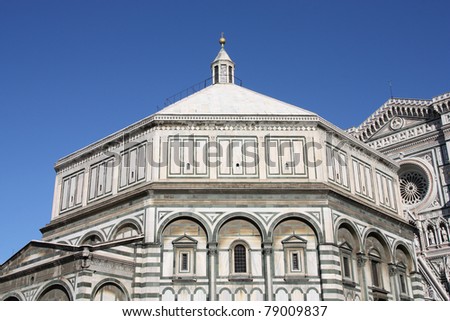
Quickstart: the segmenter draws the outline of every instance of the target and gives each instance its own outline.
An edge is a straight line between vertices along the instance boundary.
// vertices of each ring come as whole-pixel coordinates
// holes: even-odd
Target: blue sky
[[[393,1],[300,0],[294,1],[82,1],[43,1],[0,0],[0,105],[3,140],[0,163],[2,169],[0,243],[0,263],[4,261],[33,239],[41,239],[39,229],[50,221],[55,174],[52,165],[62,157],[155,112],[166,98],[210,76],[209,66],[219,49],[218,38],[223,30],[227,39],[226,49],[236,64],[236,74],[246,87],[315,112],[344,129],[358,125],[389,98],[389,80],[395,97],[429,99],[450,90],[450,1]]]

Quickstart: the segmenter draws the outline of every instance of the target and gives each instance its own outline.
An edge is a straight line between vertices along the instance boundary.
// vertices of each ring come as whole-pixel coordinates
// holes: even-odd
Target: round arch
[[[319,244],[323,243],[324,239],[323,238],[323,234],[318,224],[307,215],[303,213],[299,212],[289,212],[291,213],[286,213],[281,215],[274,220],[269,226],[268,241],[272,241],[274,229],[282,222],[289,219],[296,219],[302,221],[308,225],[309,225],[316,235]]]
[[[415,270],[414,257],[409,247],[405,242],[401,240],[396,240],[393,245],[392,256],[394,259],[394,263],[398,263],[396,261],[396,253],[397,249],[402,251],[408,256],[409,266],[411,270]]]
[[[78,241],[78,245],[82,245],[90,238],[94,237],[98,237],[100,240],[100,242],[104,242],[105,240],[104,236],[99,232],[97,231],[89,231],[91,232],[87,232],[82,238],[81,236],[79,243]]]
[[[192,295],[191,290],[186,286],[181,287],[179,288],[177,293],[175,294],[177,295],[179,295],[183,292],[181,291],[186,291],[186,293],[190,296]]]
[[[226,223],[232,220],[237,219],[241,219],[245,220],[254,225],[259,232],[261,237],[262,242],[265,242],[267,239],[267,235],[263,224],[257,219],[255,219],[255,215],[249,214],[251,213],[239,212],[233,212],[235,213],[230,213],[226,215],[218,221],[215,228],[214,228],[212,241],[214,242],[218,242],[218,236],[220,228]]]
[[[63,281],[61,280],[56,280],[48,283],[42,286],[40,290],[37,293],[35,297],[35,301],[40,301],[40,300],[45,294],[54,289],[61,290],[67,297],[69,302],[74,300],[73,294],[69,285]]]
[[[128,218],[124,220],[116,224],[116,225],[109,234],[109,235],[108,239],[111,241],[115,239],[117,232],[122,228],[128,226],[126,225],[131,225],[135,227],[138,234],[142,234],[142,229],[143,231],[142,225],[137,220],[130,218]]]
[[[354,223],[346,218],[339,218],[335,224],[335,228],[334,235],[335,240],[334,240],[337,245],[338,241],[338,232],[341,227],[344,227],[348,229],[352,232],[356,238],[357,242],[358,242],[360,251],[364,248],[362,238],[360,234],[358,229]]]
[[[99,282],[94,288],[91,294],[91,300],[92,302],[95,298],[95,297],[98,292],[102,287],[110,284],[115,286],[119,288],[124,294],[126,299],[126,301],[130,301],[130,297],[128,292],[126,288],[119,280],[112,278],[108,278]]]
[[[365,231],[363,238],[363,245],[364,245],[363,249],[365,249],[365,247],[368,237],[373,236],[386,248],[386,253],[388,257],[386,259],[388,263],[393,261],[392,253],[392,247],[390,246],[388,241],[386,237],[382,232],[375,228],[369,228],[369,229]]]
[[[198,224],[203,228],[205,232],[207,237],[207,241],[210,242],[211,238],[212,239],[210,226],[208,224],[203,218],[196,214],[191,212],[181,212],[174,214],[162,221],[159,226],[157,232],[156,237],[156,241],[157,243],[161,243],[162,238],[162,234],[165,229],[168,225],[174,221],[178,220],[183,219],[191,220]]]
[[[1,301],[25,301],[24,297],[22,296],[18,293],[10,293],[3,297]]]
[[[176,292],[175,291],[172,287],[165,287],[161,292],[161,294],[166,294],[164,293],[169,292],[173,294],[174,296]]]

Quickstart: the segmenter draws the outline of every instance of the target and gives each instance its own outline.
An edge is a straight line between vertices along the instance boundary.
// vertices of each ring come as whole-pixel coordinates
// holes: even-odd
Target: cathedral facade
[[[449,165],[450,135],[450,93],[435,97],[431,100],[405,99],[390,99],[357,128],[353,128],[348,131],[370,147],[379,151],[397,162],[400,166],[399,173],[399,187],[404,216],[416,229],[414,242],[417,255],[418,267],[423,279],[425,298],[433,300],[449,300],[450,284],[450,253],[449,224],[450,220],[449,205],[449,195],[450,169]]]
[[[41,229],[42,241],[32,241],[0,267],[0,300],[269,300],[448,300],[446,250],[448,246],[448,223],[445,210],[448,200],[446,130],[449,94],[432,101],[390,101],[359,127],[343,131],[314,113],[241,87],[236,83],[234,63],[224,49],[225,40],[221,38],[221,49],[211,65],[211,85],[134,124],[59,160],[55,165],[56,177],[51,221]]]

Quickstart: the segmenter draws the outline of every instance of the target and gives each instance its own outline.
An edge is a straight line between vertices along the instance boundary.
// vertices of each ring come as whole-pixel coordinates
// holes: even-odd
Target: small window
[[[293,234],[281,241],[283,246],[284,258],[284,269],[285,273],[284,278],[286,280],[294,280],[306,276],[307,271],[307,267],[305,263],[307,262],[306,256],[306,249],[307,241],[298,235]]]
[[[246,249],[243,245],[239,244],[235,246],[234,251],[234,272],[237,273],[247,273],[246,251]]]
[[[293,252],[291,257],[292,269],[290,270],[295,271],[300,271],[300,260],[299,253],[297,252]]]
[[[173,278],[174,282],[181,280],[194,279],[196,274],[196,257],[197,245],[198,241],[188,235],[184,235],[172,241],[174,253],[173,258],[174,258],[173,267]]]
[[[347,255],[343,256],[343,273],[345,278],[351,278],[351,274],[350,259]]]
[[[406,281],[405,275],[402,273],[399,274],[400,285],[401,293],[403,294],[407,294],[407,290]]]
[[[380,262],[373,260],[371,262],[372,281],[373,286],[378,287],[378,289],[381,285],[380,274],[379,267],[380,269]]]
[[[219,71],[218,66],[215,66],[214,69],[214,83],[218,83],[219,81]]]
[[[230,66],[229,65],[228,70],[229,83],[233,83],[232,67]]]
[[[183,252],[181,253],[180,264],[180,272],[189,272],[189,253],[185,252]]]
[[[353,277],[352,258],[352,254],[353,252],[352,247],[349,243],[345,242],[344,243],[340,245],[341,267],[342,278],[346,281],[352,281],[353,283]]]

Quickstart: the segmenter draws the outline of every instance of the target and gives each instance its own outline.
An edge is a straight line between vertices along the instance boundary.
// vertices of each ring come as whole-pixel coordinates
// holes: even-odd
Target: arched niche
[[[56,285],[52,285],[48,287],[38,296],[37,301],[71,301],[71,298],[67,290],[64,286],[58,284]]]
[[[205,229],[199,222],[187,217],[182,217],[170,221],[165,227],[161,234],[162,254],[162,275],[165,277],[173,278],[174,282],[181,281],[193,281],[198,278],[207,277],[207,234]]]
[[[307,276],[318,276],[318,261],[319,257],[317,252],[318,242],[317,234],[310,224],[300,218],[294,217],[289,217],[277,224],[274,228],[272,233],[274,264],[274,272],[276,277],[283,277],[286,282],[294,282]]]
[[[113,240],[118,240],[132,237],[139,236],[141,232],[140,233],[140,228],[135,223],[131,222],[127,222],[120,224],[113,233]]]
[[[115,283],[110,282],[106,282],[99,286],[95,293],[93,297],[93,301],[127,301],[128,299],[126,294],[122,287]]]

